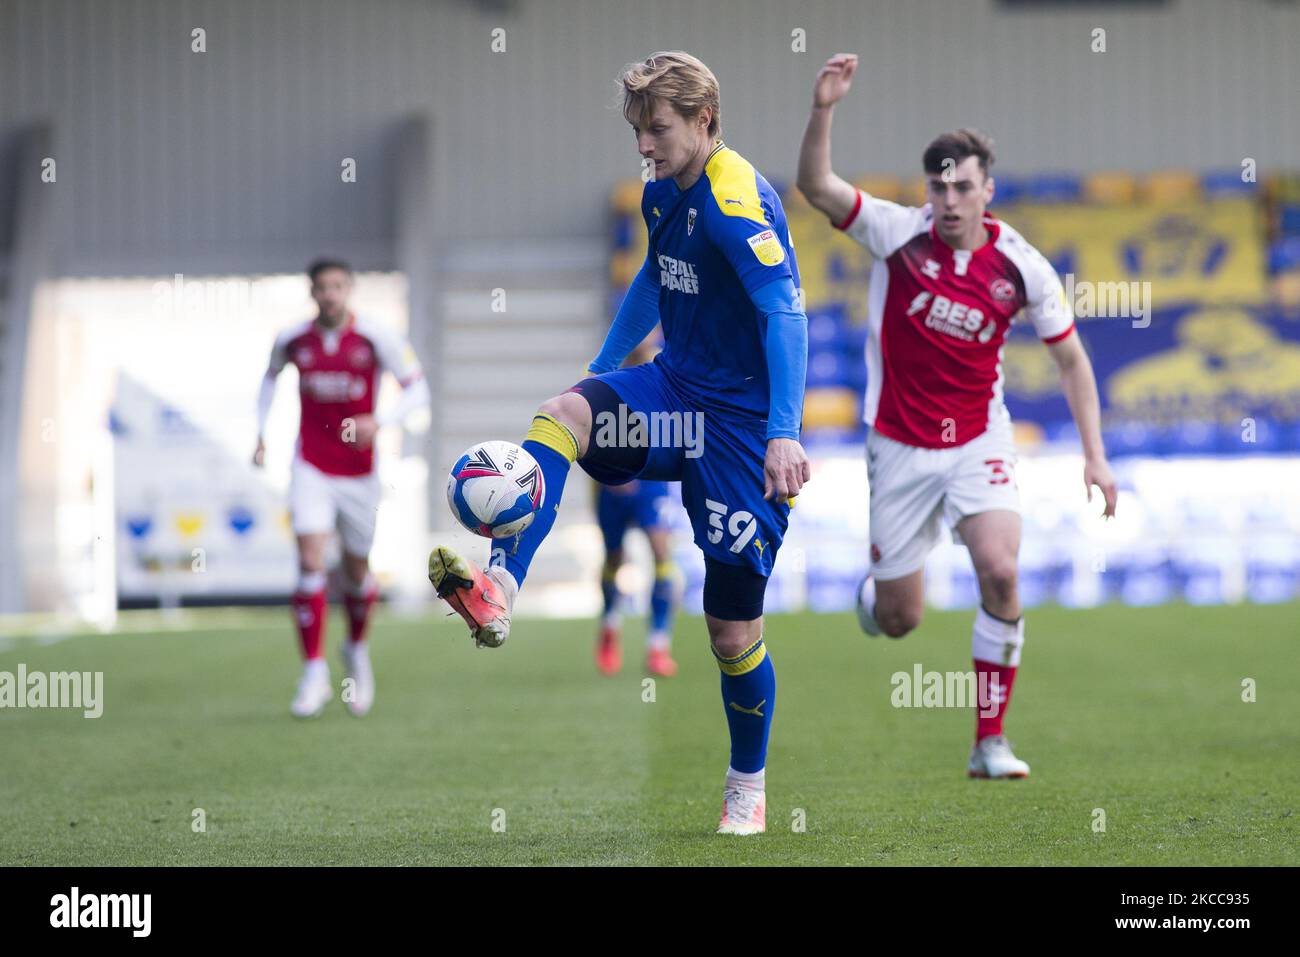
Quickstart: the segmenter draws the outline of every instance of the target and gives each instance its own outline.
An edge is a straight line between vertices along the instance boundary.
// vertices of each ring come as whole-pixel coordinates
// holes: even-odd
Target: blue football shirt
[[[695,406],[767,419],[770,393],[765,347],[766,317],[752,304],[751,293],[776,280],[790,278],[797,289],[799,277],[784,210],[775,189],[745,159],[718,140],[709,156],[702,177],[682,192],[671,178],[647,183],[641,201],[648,232],[648,264],[659,279],[659,313],[665,347],[656,360],[675,389]]]

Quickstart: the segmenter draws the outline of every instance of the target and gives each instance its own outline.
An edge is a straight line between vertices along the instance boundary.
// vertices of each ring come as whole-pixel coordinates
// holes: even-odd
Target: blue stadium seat
[[[1080,437],[1077,427],[1072,419],[1064,419],[1046,423],[1044,430],[1044,439],[1049,443],[1066,443],[1074,445],[1079,445]],[[1110,454],[1115,454],[1112,449]]]
[[[1300,236],[1300,205],[1289,204],[1282,207],[1280,211],[1279,224],[1280,233],[1284,236]]]
[[[632,246],[633,239],[633,228],[641,224],[634,221],[634,217],[618,215],[614,217],[614,231],[613,244],[615,249],[626,249]]]
[[[1300,269],[1300,235],[1282,237],[1276,240],[1268,247],[1269,273],[1273,275]]]
[[[1166,603],[1175,597],[1176,580],[1166,550],[1161,546],[1135,548],[1130,554],[1114,555],[1102,577],[1106,585],[1108,597],[1117,598],[1125,604],[1135,606],[1148,606]]]
[[[1027,184],[1025,180],[1017,177],[998,174],[995,178],[995,196],[992,205],[1010,205],[1027,199]]]
[[[1243,194],[1252,194],[1256,191],[1258,184],[1254,182],[1242,182],[1242,170],[1237,170],[1226,170],[1207,173],[1202,176],[1201,187],[1207,198],[1213,198]]]
[[[847,323],[839,310],[819,308],[808,313],[808,337],[810,349],[843,350],[847,335]]]
[[[1025,184],[1024,200],[1041,203],[1067,203],[1080,201],[1083,194],[1083,184],[1081,178],[1072,174],[1041,174],[1029,178]]]
[[[1258,453],[1270,453],[1282,451],[1293,446],[1293,434],[1300,434],[1300,423],[1283,424],[1266,415],[1254,415],[1253,441],[1248,441],[1243,434],[1244,430],[1240,423],[1225,424],[1220,431],[1220,442],[1217,452],[1236,455]]]
[[[854,351],[845,355],[847,376],[843,384],[860,394],[865,390],[867,383],[867,371],[864,359],[860,351]]]
[[[865,348],[868,335],[868,330],[865,323],[847,323],[844,328],[844,350],[861,361],[865,354]]]
[[[1250,601],[1262,603],[1288,602],[1300,596],[1300,544],[1288,535],[1275,535],[1251,540],[1246,547],[1246,593]]]
[[[1185,601],[1194,605],[1213,605],[1225,603],[1229,597],[1227,588],[1230,575],[1230,567],[1239,561],[1236,539],[1227,535],[1203,537],[1177,546],[1171,556],[1171,566],[1176,586]]]
[[[1106,447],[1111,456],[1142,454],[1153,454],[1156,448],[1157,440],[1155,429],[1141,422],[1129,422],[1115,425],[1102,431]]]
[[[1162,431],[1161,450],[1168,454],[1213,454],[1216,450],[1220,439],[1219,430],[1214,423],[1192,420]]]
[[[858,549],[839,546],[828,548],[813,548],[806,551],[806,584],[808,605],[811,610],[821,612],[840,612],[852,610],[855,602],[855,590],[865,571],[866,556]]]
[[[838,350],[814,350],[810,349],[807,374],[807,389],[845,385],[850,375],[849,364]]]

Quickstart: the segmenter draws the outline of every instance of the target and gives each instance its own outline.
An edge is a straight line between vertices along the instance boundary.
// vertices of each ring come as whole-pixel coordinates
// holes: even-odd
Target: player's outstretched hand
[[[1118,492],[1117,484],[1107,460],[1103,458],[1085,461],[1084,478],[1089,503],[1093,495],[1092,487],[1096,486],[1101,492],[1105,501],[1105,509],[1102,516],[1109,519],[1115,515]]]
[[[781,502],[795,497],[811,476],[810,466],[805,453],[798,441],[786,438],[768,439],[764,464],[764,475],[765,481],[764,498]]]
[[[819,71],[816,78],[814,90],[814,107],[826,107],[834,105],[849,91],[858,63],[858,56],[854,54],[836,54],[829,59]]]
[[[252,459],[252,464],[258,468],[264,468],[265,452],[266,449],[264,441],[259,437]]]

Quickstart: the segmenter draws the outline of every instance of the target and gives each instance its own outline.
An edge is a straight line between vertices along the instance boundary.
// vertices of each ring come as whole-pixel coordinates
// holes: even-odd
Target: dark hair
[[[351,266],[346,262],[340,259],[321,258],[311,262],[307,268],[307,273],[314,285],[320,273],[332,269],[341,270],[350,276],[352,272]]]
[[[971,155],[978,158],[980,167],[986,176],[994,162],[993,143],[992,139],[978,130],[970,128],[964,128],[942,134],[932,141],[923,153],[923,169],[928,174],[943,174],[945,160],[952,160],[954,164],[959,164]]]

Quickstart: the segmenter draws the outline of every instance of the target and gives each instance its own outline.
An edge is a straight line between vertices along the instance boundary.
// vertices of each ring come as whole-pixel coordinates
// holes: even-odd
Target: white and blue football
[[[545,494],[543,473],[537,462],[526,450],[511,442],[495,440],[474,445],[460,456],[451,470],[447,486],[448,501],[452,512],[463,526],[476,534],[490,538],[502,538],[514,536],[529,526],[544,502]]]

